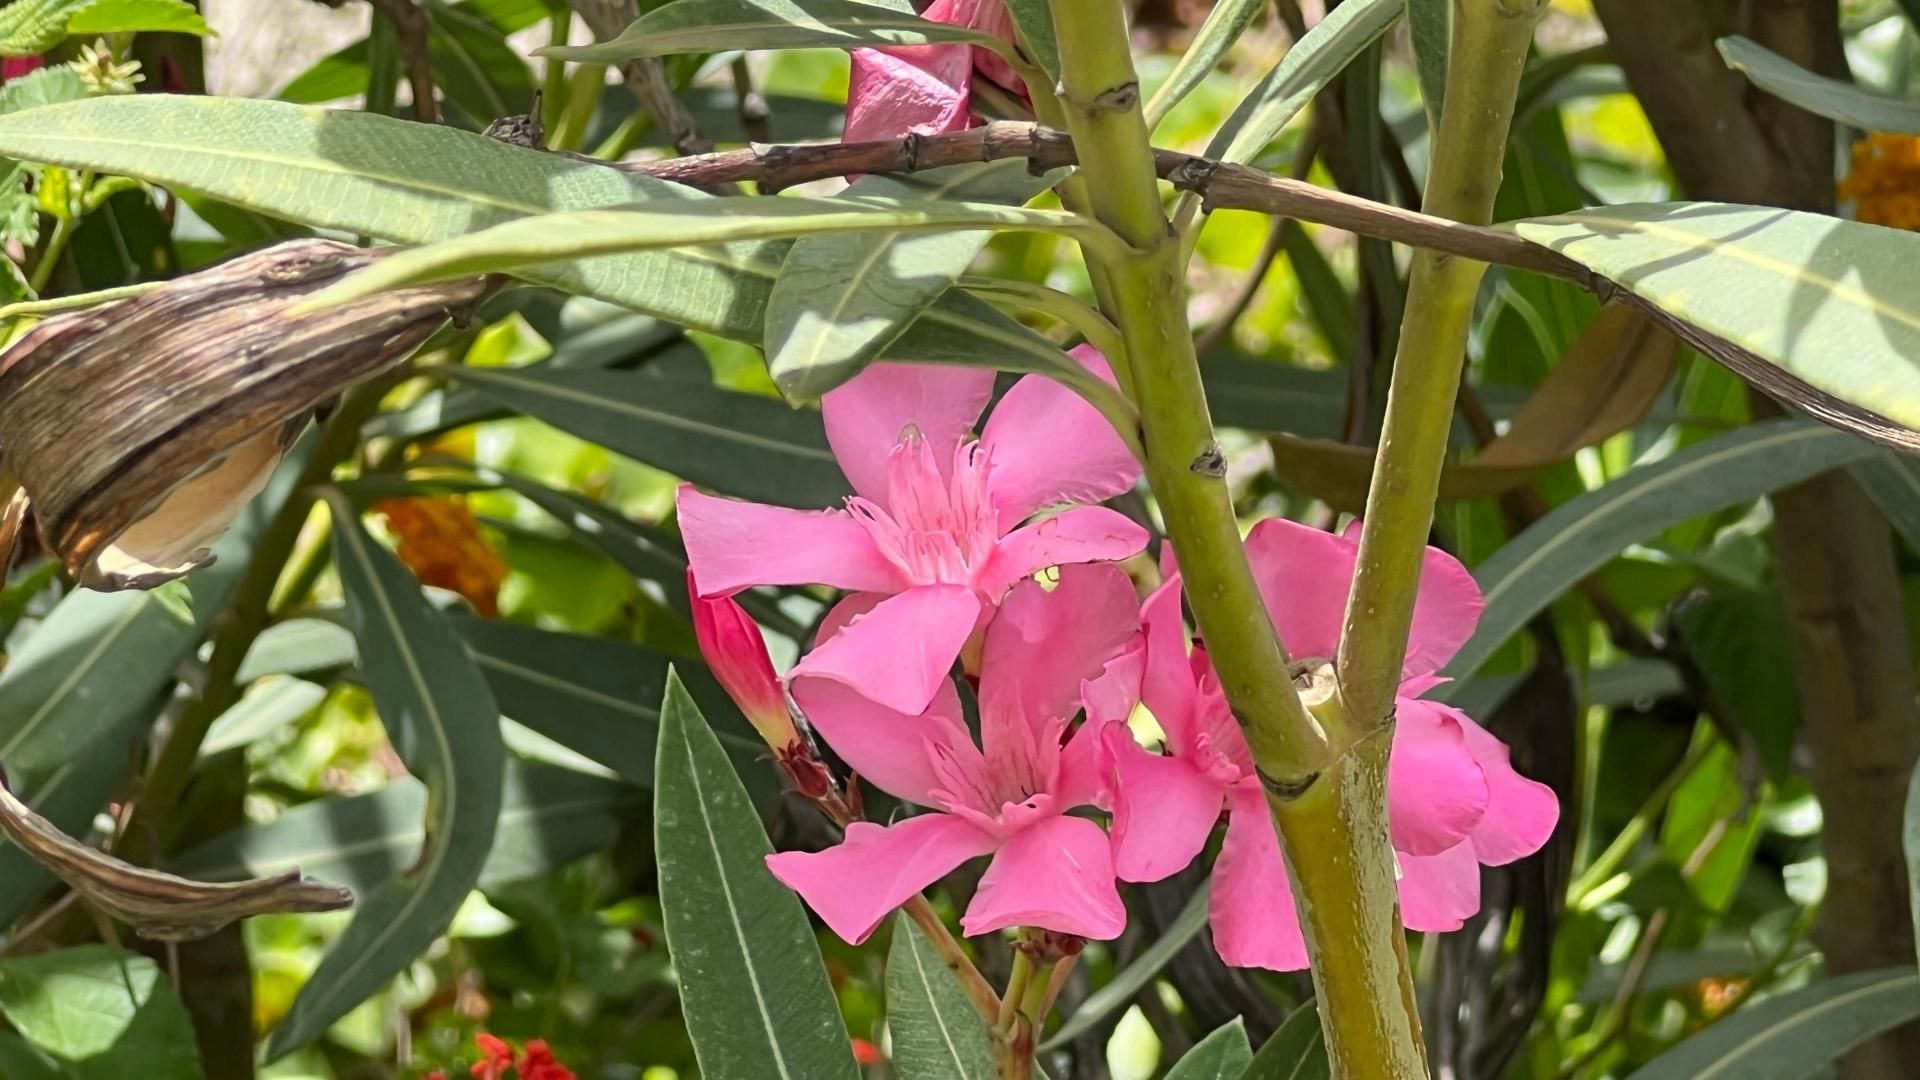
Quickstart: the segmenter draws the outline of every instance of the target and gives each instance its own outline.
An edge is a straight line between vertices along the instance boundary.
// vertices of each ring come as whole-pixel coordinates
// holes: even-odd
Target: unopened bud
[[[740,605],[729,597],[703,598],[690,570],[687,579],[696,636],[702,653],[714,675],[759,734],[778,755],[800,741],[784,691],[772,663],[760,628]]]

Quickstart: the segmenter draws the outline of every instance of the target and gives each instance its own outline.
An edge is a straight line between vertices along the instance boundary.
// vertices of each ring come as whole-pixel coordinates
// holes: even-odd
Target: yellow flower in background
[[[1910,230],[1920,230],[1920,137],[1881,133],[1856,143],[1852,152],[1852,169],[1836,190],[1839,198],[1856,202],[1856,218],[1862,222]]]
[[[382,499],[373,508],[384,516],[396,541],[396,555],[424,584],[455,592],[467,600],[481,616],[497,617],[499,591],[508,571],[504,559],[487,543],[467,502],[461,497],[424,498]]]

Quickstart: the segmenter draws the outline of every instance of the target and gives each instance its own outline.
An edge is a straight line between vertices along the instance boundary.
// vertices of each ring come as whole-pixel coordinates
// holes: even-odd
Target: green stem
[[[982,1018],[991,1026],[998,1021],[1002,1002],[923,895],[916,894],[903,905],[903,909],[919,927],[959,981]]]
[[[1124,359],[1124,344],[1117,329],[1099,310],[1070,294],[1036,283],[992,277],[968,275],[958,279],[960,287],[981,298],[1047,315],[1083,337],[1118,367]]]
[[[1399,683],[1475,299],[1486,264],[1427,250],[1414,253],[1412,274],[1350,597],[1338,655],[1338,708],[1331,720],[1336,741],[1355,742],[1390,722],[1394,696]],[[1545,0],[1463,0],[1456,5],[1444,110],[1422,203],[1425,213],[1482,226],[1491,220],[1519,77]]]
[[[30,291],[37,297],[43,292],[69,243],[76,225],[76,219],[69,214],[56,218],[53,231],[28,283]]]

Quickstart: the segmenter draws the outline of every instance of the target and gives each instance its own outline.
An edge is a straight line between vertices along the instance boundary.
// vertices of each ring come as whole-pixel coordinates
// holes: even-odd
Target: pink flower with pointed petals
[[[978,120],[972,108],[971,91],[974,70],[1017,95],[1026,96],[1025,87],[1003,58],[988,49],[963,44],[852,50],[847,117],[842,139],[847,142],[900,138],[909,134],[938,134],[972,127]],[[930,21],[973,28],[1009,42],[1015,40],[1011,17],[1001,0],[936,0],[921,15]]]
[[[994,856],[961,922],[965,934],[976,935],[1011,926],[1031,926],[1086,938],[1110,939],[1124,929],[1125,913],[1116,886],[1107,836],[1097,823],[1066,811],[1101,802],[1105,767],[1101,731],[1124,718],[1138,692],[1141,660],[1136,596],[1125,573],[1113,565],[1064,566],[1052,590],[1031,578],[1014,587],[985,636],[980,701],[980,746],[970,737],[952,681],[944,680],[929,709],[907,715],[867,700],[836,680],[802,676],[791,683],[794,697],[818,734],[862,777],[895,797],[933,810],[886,826],[855,822],[840,845],[817,853],[789,852],[768,856],[769,868],[844,939],[858,945],[896,907],[970,858]],[[1069,734],[1071,720],[1084,706],[1088,719]]]
[[[857,493],[841,511],[800,511],[713,497],[683,485],[678,498],[680,522],[691,564],[705,597],[724,596],[755,585],[822,584],[854,592],[828,620],[836,629],[789,674],[837,680],[896,712],[915,715],[926,709],[954,661],[1014,584],[1052,565],[1125,559],[1144,548],[1147,533],[1123,514],[1087,504],[1023,525],[1036,511],[1056,505],[1096,503],[1132,488],[1140,467],[1101,415],[1076,395],[1041,375],[1024,377],[1000,400],[976,442],[966,439],[992,394],[993,372],[980,369],[880,363],[825,396],[822,407],[829,443]],[[1084,345],[1073,355],[1104,376],[1109,375],[1104,357]]]
[[[778,753],[799,742],[781,680],[776,673],[759,626],[737,602],[728,597],[703,598],[691,570],[686,574],[696,637],[701,652],[717,680],[769,746]]]
[[[1116,872],[1124,881],[1154,881],[1178,871],[1201,851],[1224,806],[1229,826],[1215,870],[1210,915],[1216,948],[1227,964],[1297,971],[1308,963],[1280,845],[1244,740],[1202,650],[1188,651],[1177,577],[1172,577],[1143,606],[1147,646],[1141,696],[1166,733],[1165,754],[1148,753],[1121,727],[1104,732],[1115,770],[1113,845]],[[1519,775],[1509,764],[1507,747],[1455,708],[1416,698],[1442,681],[1435,675],[1471,634],[1484,602],[1465,567],[1441,551],[1427,550],[1400,695],[1388,781],[1390,835],[1399,865],[1403,921],[1411,930],[1457,930],[1479,907],[1479,866],[1507,863],[1539,849],[1554,828],[1559,806],[1551,790]],[[1259,588],[1282,639],[1297,657],[1333,658],[1358,547],[1356,541],[1283,520],[1269,520],[1252,529],[1246,545]]]

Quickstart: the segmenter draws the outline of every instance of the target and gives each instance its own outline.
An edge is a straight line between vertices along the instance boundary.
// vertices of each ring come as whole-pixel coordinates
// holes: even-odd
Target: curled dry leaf
[[[384,254],[332,241],[305,239],[285,243],[179,279],[134,297],[46,320],[0,355],[0,463],[28,493],[42,539],[82,584],[98,589],[149,588],[208,563],[208,546],[263,485],[315,407],[347,386],[402,360],[449,317],[467,311],[490,292],[487,282],[474,278],[396,291],[294,318],[288,308]]]
[[[143,938],[167,941],[190,940],[206,936],[239,919],[262,914],[320,912],[350,906],[354,897],[349,889],[309,879],[295,869],[267,878],[221,883],[199,882],[129,864],[70,837],[32,810],[0,782],[0,830],[92,904],[132,927]]]

